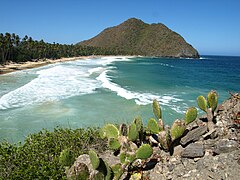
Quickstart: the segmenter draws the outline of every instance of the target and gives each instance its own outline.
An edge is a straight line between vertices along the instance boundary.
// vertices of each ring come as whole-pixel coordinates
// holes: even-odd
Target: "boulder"
[[[203,144],[199,143],[194,143],[189,145],[182,151],[181,156],[181,157],[186,158],[192,158],[203,157],[205,153],[205,150]]]
[[[201,137],[201,136],[207,132],[207,126],[200,126],[190,131],[182,138],[181,139],[180,143],[184,146],[191,142],[193,142],[198,141]]]

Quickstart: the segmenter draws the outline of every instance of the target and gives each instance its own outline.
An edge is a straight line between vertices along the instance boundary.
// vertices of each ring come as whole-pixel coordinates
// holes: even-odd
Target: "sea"
[[[212,56],[203,56],[199,59],[180,59],[141,57],[115,56],[104,57],[85,59],[80,59],[75,61],[52,64],[37,68],[14,72],[8,74],[0,75],[0,141],[6,140],[13,143],[24,140],[27,135],[46,129],[51,131],[55,128],[73,128],[98,127],[108,123],[130,123],[136,117],[140,116],[146,125],[148,119],[154,117],[152,110],[152,103],[153,99],[157,99],[162,109],[162,117],[165,124],[171,125],[175,119],[184,119],[184,114],[188,107],[197,106],[196,98],[200,95],[206,96],[210,90],[216,90],[219,96],[219,103],[230,97],[229,92],[240,92],[240,57]],[[199,115],[203,114],[202,110],[198,110]]]

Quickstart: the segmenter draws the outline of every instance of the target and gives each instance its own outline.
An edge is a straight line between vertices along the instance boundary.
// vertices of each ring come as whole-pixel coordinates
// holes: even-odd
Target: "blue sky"
[[[131,17],[136,17],[148,23],[156,23],[161,22],[184,37],[186,41],[193,45],[201,54],[224,55],[236,55],[240,56],[240,0],[201,0],[197,1],[193,0],[101,0],[11,0],[0,0],[0,32],[4,33],[7,32],[19,34],[21,37],[28,35],[38,40],[43,39],[48,42],[56,42],[69,44],[78,42],[92,37],[96,35],[104,29],[108,27],[117,25]]]

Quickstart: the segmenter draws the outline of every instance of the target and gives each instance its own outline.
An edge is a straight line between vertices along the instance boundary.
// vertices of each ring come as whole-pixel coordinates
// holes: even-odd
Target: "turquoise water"
[[[189,59],[144,58],[140,57],[133,58],[127,57],[107,57],[54,64],[38,68],[6,74],[0,76],[0,140],[6,139],[12,142],[23,140],[26,135],[36,132],[44,128],[51,130],[57,126],[75,128],[91,126],[100,126],[107,122],[112,122],[119,123],[132,121],[134,117],[141,116],[145,124],[149,118],[153,116],[151,106],[152,99],[156,99],[160,102],[163,112],[163,118],[166,123],[170,124],[177,118],[183,118],[185,110],[190,106],[197,106],[196,99],[198,95],[206,95],[211,89],[215,89],[219,94],[220,102],[229,97],[228,91],[239,92],[240,72],[240,57],[204,56],[199,60]]]

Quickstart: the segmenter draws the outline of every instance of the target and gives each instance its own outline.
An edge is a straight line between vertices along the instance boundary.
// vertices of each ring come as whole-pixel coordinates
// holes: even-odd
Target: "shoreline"
[[[36,61],[37,62],[32,61],[28,61],[21,63],[11,63],[4,65],[0,65],[0,76],[4,74],[6,74],[14,72],[23,70],[36,68],[38,67],[45,66],[51,64],[53,64],[61,62],[65,62],[78,60],[82,59],[83,60],[91,58],[99,58],[104,56],[78,56],[80,57],[75,57],[63,58],[52,60],[54,59],[47,59]]]

